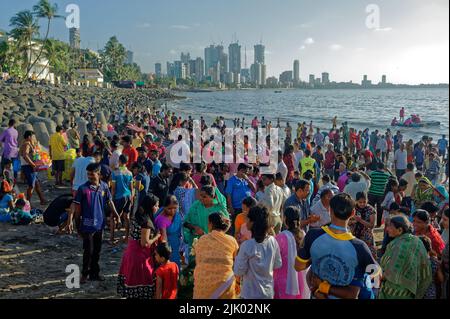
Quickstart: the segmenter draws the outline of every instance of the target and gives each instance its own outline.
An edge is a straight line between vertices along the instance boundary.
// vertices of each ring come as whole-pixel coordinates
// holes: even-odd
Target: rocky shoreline
[[[49,136],[55,132],[55,128],[69,118],[74,118],[79,125],[81,133],[85,133],[85,121],[79,116],[82,112],[87,110],[91,102],[91,98],[94,97],[97,105],[101,106],[101,111],[97,112],[96,116],[103,126],[107,126],[107,121],[112,111],[118,110],[128,101],[132,100],[135,106],[145,108],[156,106],[159,101],[170,99],[182,99],[166,90],[160,89],[135,89],[137,90],[114,88],[109,89],[105,88],[70,86],[33,86],[29,84],[8,84],[0,82],[0,133],[8,127],[8,122],[12,117],[16,120],[20,138],[26,130],[33,130],[43,146],[47,147]],[[69,103],[65,108],[64,99]]]

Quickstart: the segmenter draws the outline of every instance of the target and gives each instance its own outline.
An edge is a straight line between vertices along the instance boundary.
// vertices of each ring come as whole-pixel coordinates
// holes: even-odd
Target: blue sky
[[[360,82],[364,73],[377,83],[383,74],[387,74],[388,80],[397,83],[426,83],[449,82],[449,0],[443,0],[282,0],[130,0],[126,1],[114,0],[54,0],[59,6],[61,14],[65,14],[66,4],[73,3],[79,5],[81,13],[81,30],[82,46],[96,50],[103,47],[110,36],[116,35],[125,46],[135,52],[135,59],[145,72],[154,72],[154,62],[162,62],[165,68],[165,61],[179,59],[180,52],[191,52],[191,57],[202,56],[204,47],[212,43],[223,43],[227,48],[235,33],[243,48],[247,46],[248,64],[253,62],[253,45],[263,41],[267,49],[266,60],[268,75],[278,76],[282,71],[292,69],[293,59],[299,59],[301,78],[306,80],[310,73],[318,75],[322,72],[329,72],[331,80]],[[9,30],[9,18],[20,10],[31,8],[38,0],[0,0],[0,28]],[[369,29],[366,25],[366,6],[373,3],[380,7],[380,26],[376,29]],[[51,36],[68,42],[68,32],[63,19],[54,23]]]

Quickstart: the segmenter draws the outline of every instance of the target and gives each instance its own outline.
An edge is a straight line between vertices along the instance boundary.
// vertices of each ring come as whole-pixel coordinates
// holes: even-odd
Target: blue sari
[[[177,263],[180,270],[181,268],[180,251],[181,241],[182,219],[180,213],[177,211],[173,218],[171,225],[166,229],[168,243],[172,250],[171,256],[170,257],[170,261]],[[155,215],[155,219],[161,214],[164,208],[160,208],[158,212]]]

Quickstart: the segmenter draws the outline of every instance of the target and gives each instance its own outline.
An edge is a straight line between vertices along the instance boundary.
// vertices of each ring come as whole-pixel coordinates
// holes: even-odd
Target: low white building
[[[81,84],[87,86],[94,86],[99,87],[103,86],[104,80],[104,76],[102,72],[100,70],[96,69],[78,69],[75,71],[79,77]]]

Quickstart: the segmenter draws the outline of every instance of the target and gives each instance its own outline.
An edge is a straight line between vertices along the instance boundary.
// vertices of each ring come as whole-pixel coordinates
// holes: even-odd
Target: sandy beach
[[[126,246],[122,244],[113,248],[105,239],[100,262],[102,273],[107,280],[103,282],[89,282],[78,289],[68,289],[65,283],[66,277],[70,274],[65,272],[67,266],[73,264],[81,266],[82,262],[82,240],[76,235],[56,235],[57,228],[51,227],[39,222],[26,226],[14,226],[10,224],[0,223],[0,299],[38,299],[61,298],[91,299],[96,298],[118,298],[116,291],[116,281],[122,255]],[[46,197],[50,201],[60,195],[68,193],[69,188],[56,190],[52,187],[52,181],[43,180]],[[38,196],[34,196],[33,207],[42,208],[36,200]],[[19,185],[20,189],[24,189],[24,185]]]

